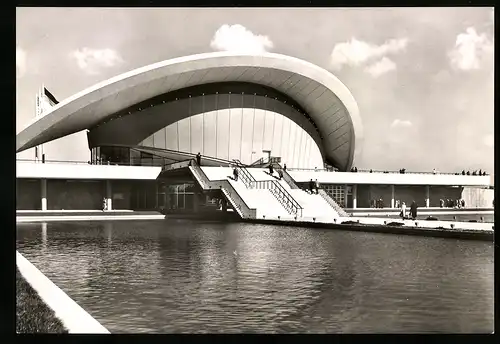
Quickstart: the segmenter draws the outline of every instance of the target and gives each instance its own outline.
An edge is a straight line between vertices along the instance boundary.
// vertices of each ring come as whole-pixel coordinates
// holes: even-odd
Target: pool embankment
[[[51,311],[54,316],[51,320],[49,310],[45,309],[43,314],[37,314],[36,310],[41,308],[30,309],[27,312],[32,312],[30,318],[47,315],[47,319],[54,321],[56,317],[68,333],[75,333],[84,334],[88,333],[101,334],[106,334],[110,332],[96,320],[49,279],[20,253],[16,251],[16,261],[18,270],[26,282],[39,297],[39,301],[43,302]],[[34,327],[33,322],[30,326]],[[25,311],[23,315],[27,316]]]
[[[16,268],[16,333],[68,333],[68,331],[62,323],[60,319],[56,317],[55,313],[42,300],[38,294],[24,278],[20,273],[18,268]]]
[[[316,222],[288,221],[269,219],[253,219],[246,222],[276,225],[324,229],[330,229],[346,231],[371,232],[373,233],[396,234],[432,237],[449,238],[486,241],[493,241],[494,237],[494,230],[479,229],[445,228],[440,226],[435,228],[429,228],[403,225],[401,221],[391,221],[386,224],[368,224],[358,223],[357,220],[351,221],[347,219],[343,221],[345,223],[326,223]]]

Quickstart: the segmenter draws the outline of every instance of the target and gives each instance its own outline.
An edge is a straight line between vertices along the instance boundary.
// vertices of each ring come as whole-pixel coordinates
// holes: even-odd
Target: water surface
[[[401,332],[493,332],[493,243],[451,239],[246,224],[230,224],[159,220],[155,221],[78,222],[39,224],[17,224],[17,248],[36,266],[100,322],[113,333],[234,332],[388,333]]]

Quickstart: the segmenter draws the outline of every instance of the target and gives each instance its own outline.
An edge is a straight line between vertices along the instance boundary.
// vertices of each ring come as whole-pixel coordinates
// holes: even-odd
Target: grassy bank
[[[66,333],[68,332],[60,321],[55,315],[53,311],[43,302],[38,294],[27,282],[16,267],[16,331],[19,333]]]

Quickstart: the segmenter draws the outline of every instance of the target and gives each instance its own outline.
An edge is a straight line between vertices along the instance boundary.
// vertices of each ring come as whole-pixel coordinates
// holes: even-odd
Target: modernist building
[[[362,145],[363,131],[357,104],[348,89],[331,73],[309,62],[283,55],[267,53],[259,55],[219,52],[178,58],[143,67],[102,82],[58,103],[53,96],[48,109],[16,137],[16,148],[19,152],[82,130],[87,130],[91,164],[146,166],[161,166],[190,158],[200,151],[204,164],[225,165],[236,159],[248,165],[265,156],[279,157],[288,168],[322,168],[326,164],[340,171],[348,171],[359,156]],[[193,203],[185,199],[192,196],[193,184],[171,184],[164,188],[153,181],[123,180],[119,181],[73,180],[68,176],[63,180],[22,180],[18,194],[44,194],[49,203],[41,206],[50,209],[101,208],[103,196],[112,194],[114,208],[135,209],[147,209],[161,206],[162,192],[172,194],[178,207]],[[347,199],[348,188],[331,184],[326,189],[338,199]],[[19,202],[21,208],[29,208],[30,196],[27,200]]]
[[[169,60],[134,70],[98,84],[59,103],[35,122],[17,135],[17,152],[86,129],[93,159],[122,163],[142,164],[141,159],[149,159],[163,150],[167,152],[192,153],[227,160],[237,159],[248,164],[262,157],[264,151],[279,157],[290,167],[322,167],[323,161],[341,170],[349,170],[360,151],[362,143],[362,128],[357,105],[349,90],[332,74],[310,63],[291,57],[275,54],[252,55],[223,52],[197,55]],[[176,155],[163,154],[174,161]]]

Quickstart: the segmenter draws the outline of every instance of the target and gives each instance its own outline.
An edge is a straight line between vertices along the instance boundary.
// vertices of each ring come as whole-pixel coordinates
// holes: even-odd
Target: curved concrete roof
[[[177,58],[153,64],[125,73],[95,85],[66,99],[55,106],[41,118],[35,121],[16,136],[16,151],[19,152],[41,144],[82,130],[89,129],[120,111],[138,103],[165,93],[196,85],[219,82],[239,81],[261,84],[276,89],[296,101],[312,118],[320,130],[326,161],[345,169],[350,168],[355,158],[360,154],[363,136],[363,130],[358,107],[352,95],[345,85],[331,73],[311,63],[295,58],[279,54],[267,53],[255,55],[227,52],[216,52]]]

